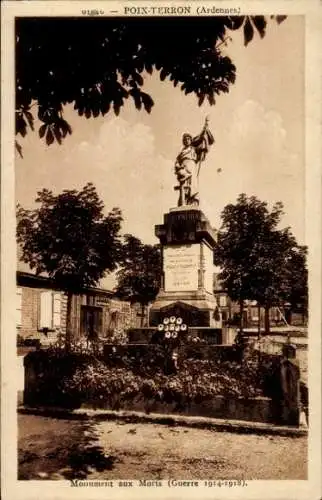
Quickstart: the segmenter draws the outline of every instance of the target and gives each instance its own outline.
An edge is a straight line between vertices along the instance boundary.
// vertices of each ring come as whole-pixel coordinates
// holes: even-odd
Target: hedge
[[[116,407],[125,401],[135,398],[176,403],[183,405],[200,402],[216,396],[249,398],[265,395],[265,387],[269,387],[269,381],[272,377],[274,363],[261,364],[255,352],[250,354],[247,359],[240,360],[210,359],[196,359],[179,356],[177,370],[173,365],[171,354],[164,346],[154,345],[148,349],[138,346],[134,349],[120,349],[109,345],[109,354],[77,353],[65,353],[62,349],[51,348],[30,353],[25,358],[26,374],[29,369],[29,383],[27,375],[25,391],[25,404],[45,404],[77,407],[84,403],[90,403],[98,406],[105,405]]]

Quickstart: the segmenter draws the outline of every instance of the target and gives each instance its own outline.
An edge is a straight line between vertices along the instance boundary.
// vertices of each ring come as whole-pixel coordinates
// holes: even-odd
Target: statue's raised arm
[[[211,132],[208,127],[209,121],[208,117],[206,117],[204,126],[200,134],[192,139],[192,145],[195,147],[197,155],[197,163],[204,161],[211,145],[215,142],[214,138]]]
[[[204,161],[211,145],[215,142],[213,136],[208,127],[208,118],[206,118],[204,126],[201,132],[198,136],[194,137],[186,133],[183,136],[183,147],[176,159],[175,166],[175,172],[179,184],[174,188],[179,191],[178,206],[188,205],[199,206],[199,197],[198,180],[201,162]]]

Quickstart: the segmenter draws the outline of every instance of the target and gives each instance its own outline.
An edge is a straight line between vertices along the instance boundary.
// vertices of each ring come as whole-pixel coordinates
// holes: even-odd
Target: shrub
[[[271,388],[278,363],[277,357],[259,355],[254,349],[245,350],[243,359],[227,360],[219,358],[217,360],[189,358],[183,357],[178,359],[178,369],[176,373],[166,372],[165,367],[172,354],[163,345],[131,345],[105,346],[104,355],[95,353],[81,344],[78,351],[66,354],[64,350],[57,347],[51,347],[47,350],[33,353],[31,359],[37,374],[37,398],[43,403],[77,405],[83,403],[114,408],[120,407],[124,401],[140,399],[146,402],[160,401],[175,403],[180,407],[194,403],[199,403],[215,396],[221,396],[229,398],[247,398],[263,395],[271,396]]]
[[[73,375],[64,379],[64,383],[62,389],[63,393],[77,400],[93,404],[97,406],[106,405],[112,408],[119,408],[124,401],[136,399],[147,401],[163,401],[167,403],[175,403],[182,407],[191,403],[199,403],[215,396],[236,397],[253,397],[260,394],[259,388],[254,385],[251,371],[246,373],[242,365],[233,365],[224,364],[220,366],[207,361],[199,360],[183,362],[178,373],[167,375],[157,370],[150,374],[131,370],[129,367],[112,367],[99,360],[93,360],[85,367],[78,367]]]
[[[112,344],[127,344],[128,342],[128,335],[127,331],[123,328],[116,328],[113,330],[109,331],[107,337],[104,339],[105,343]]]
[[[113,408],[117,408],[120,404],[122,400],[133,398],[139,393],[140,383],[139,377],[135,377],[130,371],[124,368],[109,368],[103,362],[96,360],[94,363],[93,361],[84,368],[78,367],[73,375],[69,378],[65,378],[62,389],[63,393],[81,401],[91,403],[99,406],[103,402],[107,403]]]
[[[139,375],[145,376],[148,375],[152,375],[157,372],[163,372],[167,360],[171,354],[172,351],[161,345],[156,344],[154,345],[129,345],[125,346],[115,345],[106,345],[104,348],[104,360],[107,365],[110,366],[126,367]]]

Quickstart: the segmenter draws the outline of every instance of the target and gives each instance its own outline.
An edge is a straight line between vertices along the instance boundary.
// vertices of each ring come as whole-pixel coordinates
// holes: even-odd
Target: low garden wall
[[[145,412],[145,413],[172,414],[177,414],[189,416],[196,416],[232,420],[251,421],[265,423],[275,423],[274,419],[275,411],[273,399],[265,397],[245,398],[230,398],[221,396],[217,396],[198,403],[182,402],[179,404],[175,402],[171,403],[167,403],[162,401],[147,401],[140,398],[135,398],[130,401],[124,401],[116,408],[119,410]],[[99,404],[86,402],[81,405],[82,408],[88,408],[113,409],[108,402]]]
[[[29,353],[24,359],[25,373],[24,405],[34,406],[58,406],[68,408],[78,408],[83,406],[95,408],[135,410],[140,411],[163,413],[179,413],[189,415],[293,425],[299,425],[299,400],[297,396],[297,389],[299,374],[292,364],[278,356],[261,358],[257,352],[248,353],[247,358],[235,346],[187,345],[176,346],[177,356],[175,360],[167,346],[153,345],[128,345],[105,345],[103,352],[79,352],[65,353],[62,349],[52,348]]]

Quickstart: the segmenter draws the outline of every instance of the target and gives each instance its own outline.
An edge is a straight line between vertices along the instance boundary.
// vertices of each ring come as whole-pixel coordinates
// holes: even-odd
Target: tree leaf
[[[101,112],[103,116],[109,112],[110,106],[110,102],[104,101],[102,102],[101,103]]]
[[[53,130],[54,136],[59,144],[61,145],[62,143],[62,138],[60,128],[58,124],[57,123],[53,125]]]
[[[252,40],[254,33],[253,27],[250,20],[249,16],[247,16],[246,21],[244,25],[244,43],[246,47],[251,40]]]
[[[116,102],[114,101],[113,107],[115,115],[117,116],[119,115],[121,106],[119,102]]]
[[[145,63],[145,67],[146,71],[150,74],[152,74],[153,70],[153,67],[151,63],[147,61]]]
[[[43,124],[39,129],[39,137],[42,138],[44,137],[46,130],[48,125],[47,124]]]
[[[136,109],[140,110],[142,106],[141,96],[139,92],[138,94],[137,92],[133,94],[133,97]]]
[[[19,141],[15,141],[15,146],[16,150],[21,158],[23,158],[22,150],[22,146],[17,142]]]
[[[215,98],[213,93],[209,93],[207,97],[208,97],[208,101],[210,105],[214,105],[215,103]]]
[[[198,105],[201,106],[203,103],[205,98],[205,94],[203,92],[199,97],[198,101]]]
[[[54,136],[50,126],[49,126],[47,131],[46,138],[46,142],[49,147],[54,141]]]
[[[34,120],[33,116],[28,110],[24,110],[24,115],[25,115],[29,125],[32,131],[34,131]]]
[[[267,23],[264,16],[252,16],[251,18],[253,23],[255,26],[261,38],[262,38],[265,36],[266,28]]]
[[[282,15],[279,15],[275,16],[275,18],[278,24],[282,23],[287,17],[288,16]]]
[[[16,133],[18,133],[23,137],[25,137],[27,132],[27,125],[21,113],[17,113],[16,120]]]
[[[67,132],[68,133],[71,135],[72,133],[72,129],[68,122],[65,120],[64,121]]]
[[[94,105],[96,106],[93,106],[92,110],[94,118],[95,117],[97,117],[98,116],[100,111],[98,105]]]
[[[160,71],[160,77],[161,81],[164,81],[166,78],[170,73],[167,69],[166,71],[164,68]]]
[[[141,86],[143,85],[144,81],[142,77],[139,73],[135,72],[132,76],[135,81],[136,82]]]
[[[154,104],[154,102],[150,95],[147,94],[143,92],[141,92],[141,96],[144,107],[147,112],[150,113],[152,108]]]
[[[231,29],[236,30],[240,28],[244,22],[246,16],[230,16],[229,19],[229,24],[231,25]]]

